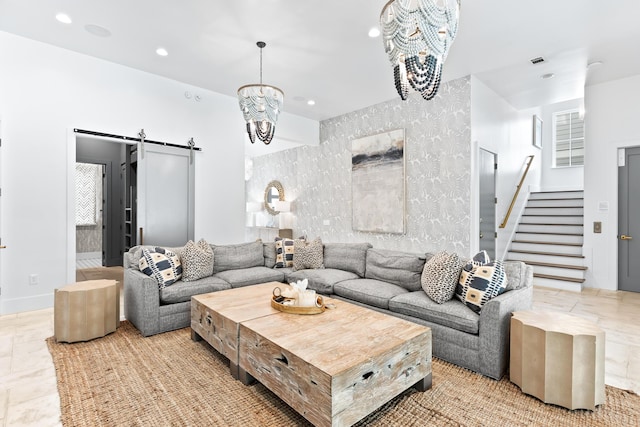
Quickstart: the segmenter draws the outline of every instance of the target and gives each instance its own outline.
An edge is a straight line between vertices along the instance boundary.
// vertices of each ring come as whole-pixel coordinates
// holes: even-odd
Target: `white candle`
[[[316,294],[315,290],[306,290],[304,291],[299,291],[298,294],[298,305],[304,307],[314,307],[316,304]]]

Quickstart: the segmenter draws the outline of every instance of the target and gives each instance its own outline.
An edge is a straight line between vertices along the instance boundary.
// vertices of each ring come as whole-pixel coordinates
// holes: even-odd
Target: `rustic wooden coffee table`
[[[216,349],[221,348],[237,360],[230,357],[232,375],[246,383],[255,378],[316,426],[340,426],[353,424],[412,386],[421,391],[431,388],[431,332],[429,328],[339,300],[325,298],[325,302],[334,304],[335,308],[316,315],[299,315],[280,312],[270,307],[271,291],[278,283],[259,285],[208,294],[192,298],[192,339],[204,338]],[[200,328],[202,318],[211,320],[211,324],[218,324],[209,334]],[[207,314],[202,315],[204,305],[208,305]],[[243,314],[240,308],[243,304],[246,308]],[[222,303],[224,299],[234,307]],[[234,302],[229,301],[235,295]]]
[[[191,297],[191,319],[192,339],[196,341],[203,339],[220,353],[229,359],[231,373],[234,378],[239,379],[239,371],[238,367],[239,357],[239,327],[241,322],[279,313],[279,311],[271,307],[269,299],[275,286],[283,286],[278,281],[263,284],[220,291]]]

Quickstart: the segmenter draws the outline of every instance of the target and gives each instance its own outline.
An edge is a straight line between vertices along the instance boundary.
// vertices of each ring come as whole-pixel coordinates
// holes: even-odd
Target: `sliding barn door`
[[[190,150],[147,143],[138,143],[137,170],[137,210],[138,244],[162,246],[182,246],[189,240],[194,240],[194,168],[195,160],[191,161]]]

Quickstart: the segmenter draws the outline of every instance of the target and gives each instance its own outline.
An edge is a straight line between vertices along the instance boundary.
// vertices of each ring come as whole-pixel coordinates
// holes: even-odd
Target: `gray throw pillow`
[[[452,299],[455,293],[457,283],[463,265],[459,256],[454,253],[449,253],[442,251],[435,255],[425,263],[421,278],[421,284],[423,289],[430,299],[439,304],[442,304]]]
[[[202,239],[196,243],[190,240],[184,247],[181,254],[181,260],[183,268],[182,280],[186,282],[188,281],[192,281],[211,276],[213,272],[214,257],[212,247],[203,239]]]

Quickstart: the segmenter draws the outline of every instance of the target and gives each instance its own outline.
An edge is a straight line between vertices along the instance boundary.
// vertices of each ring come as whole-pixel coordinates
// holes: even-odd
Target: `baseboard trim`
[[[90,252],[76,253],[76,260],[93,259],[101,259],[102,257],[102,253],[98,251],[99,252]]]
[[[44,309],[53,307],[54,303],[54,296],[53,292],[48,294],[44,294],[19,298],[10,298],[2,297],[0,304],[0,315],[11,314]]]

